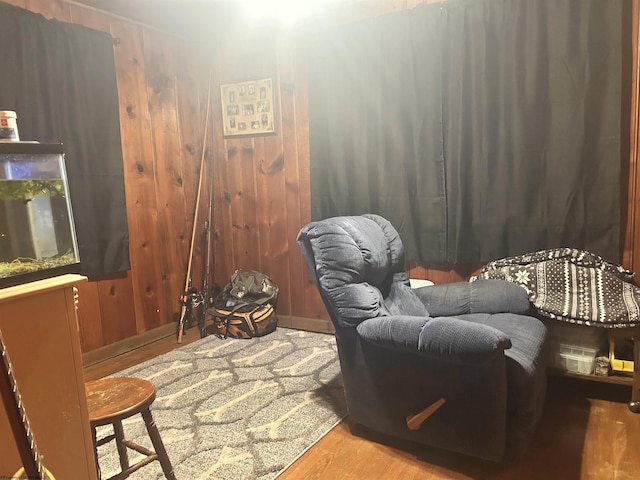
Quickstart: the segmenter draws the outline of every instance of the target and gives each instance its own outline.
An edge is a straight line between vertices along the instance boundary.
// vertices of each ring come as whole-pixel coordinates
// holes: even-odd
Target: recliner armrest
[[[369,343],[383,347],[438,358],[443,360],[476,363],[487,361],[511,347],[511,341],[504,333],[492,327],[455,318],[439,317],[440,318],[403,316],[386,316],[368,319],[362,322],[355,328],[362,339]]]
[[[418,347],[419,351],[431,354],[466,362],[480,363],[491,359],[511,347],[511,341],[502,331],[490,326],[454,318],[438,317],[432,319],[426,323],[420,334]]]
[[[425,306],[432,317],[447,316],[454,316],[472,313],[504,313],[527,314],[530,310],[531,306],[527,292],[520,286],[514,283],[502,280],[482,279],[472,282],[458,282],[418,288],[413,290]]]

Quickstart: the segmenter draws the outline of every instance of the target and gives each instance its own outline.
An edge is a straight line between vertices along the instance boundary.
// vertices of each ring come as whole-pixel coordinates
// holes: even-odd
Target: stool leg
[[[95,460],[97,471],[98,480],[99,479],[101,479],[101,473],[100,466],[98,461],[97,440],[97,435],[96,428],[91,426],[92,430],[93,446],[94,450]]]
[[[147,408],[141,412],[151,440],[165,476],[169,480],[175,480],[175,477],[173,469],[157,427],[152,417],[150,410]]]
[[[113,422],[113,426],[117,448],[119,456],[120,463],[122,471],[124,471],[129,468],[129,462],[126,445],[124,443],[124,433],[122,423],[119,419]]]

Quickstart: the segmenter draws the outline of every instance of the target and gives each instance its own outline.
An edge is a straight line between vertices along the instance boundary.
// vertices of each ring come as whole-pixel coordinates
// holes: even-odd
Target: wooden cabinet
[[[63,275],[58,277],[0,290],[0,327],[29,422],[44,464],[57,479],[78,479],[97,480],[97,475],[86,401],[76,310],[77,292],[74,285],[86,281],[85,277],[77,275]],[[20,466],[20,459],[10,427],[6,409],[0,408],[0,479],[13,475]]]

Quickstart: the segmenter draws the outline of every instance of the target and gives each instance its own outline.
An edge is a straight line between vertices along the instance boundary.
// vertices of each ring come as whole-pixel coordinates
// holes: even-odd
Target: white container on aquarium
[[[14,143],[0,143],[0,288],[65,273],[78,272],[79,258],[62,144]]]
[[[17,120],[17,116],[15,111],[0,110],[0,142],[16,142],[20,140],[18,131]]]

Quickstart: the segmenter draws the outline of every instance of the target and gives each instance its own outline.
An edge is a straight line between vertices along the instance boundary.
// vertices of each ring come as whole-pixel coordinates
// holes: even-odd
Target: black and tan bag
[[[265,335],[274,331],[277,326],[277,317],[275,309],[277,303],[278,287],[271,278],[257,271],[236,270],[232,276],[229,282],[215,300],[213,308],[208,310],[208,314],[213,317],[215,330],[217,334],[224,337],[241,338],[247,339]]]

